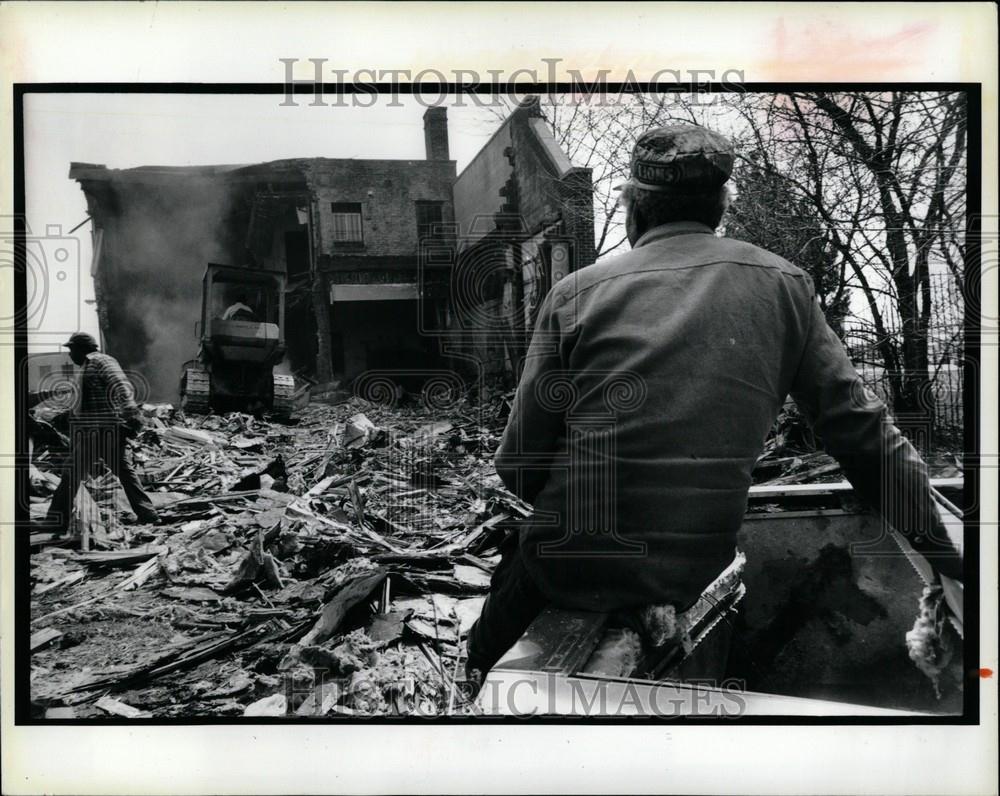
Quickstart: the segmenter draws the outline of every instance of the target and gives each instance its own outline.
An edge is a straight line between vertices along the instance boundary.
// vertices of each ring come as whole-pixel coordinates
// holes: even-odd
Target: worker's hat
[[[71,335],[68,341],[64,343],[64,347],[75,348],[91,351],[97,350],[99,347],[97,342],[93,336],[84,332],[78,332]]]
[[[728,180],[732,172],[734,153],[731,142],[723,135],[695,124],[680,123],[648,130],[638,138],[631,156],[630,180],[615,187],[619,189],[628,184],[647,191],[683,194],[703,194],[719,188]]]

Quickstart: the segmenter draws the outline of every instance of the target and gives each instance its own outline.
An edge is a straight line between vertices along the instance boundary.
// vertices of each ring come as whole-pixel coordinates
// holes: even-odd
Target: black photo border
[[[64,93],[127,94],[257,95],[314,94],[319,87],[328,98],[343,94],[432,94],[447,97],[462,93],[566,94],[580,88],[570,83],[481,84],[474,87],[452,83],[333,84],[231,83],[89,83],[14,83],[13,88],[13,136],[14,280],[15,450],[18,455],[28,449],[24,422],[19,422],[26,410],[26,385],[22,365],[27,353],[28,330],[24,314],[15,311],[27,305],[26,262],[24,99],[26,95]],[[209,716],[150,719],[48,719],[31,717],[30,684],[30,558],[27,467],[15,467],[14,646],[14,724],[24,726],[179,726],[218,725],[237,726],[305,724],[413,724],[430,726],[440,724],[570,724],[575,725],[698,724],[721,721],[719,717],[513,717],[493,716],[424,718],[418,717],[300,717],[239,719]],[[980,724],[979,617],[980,559],[980,367],[966,367],[963,374],[965,555],[966,614],[964,624],[964,667],[963,711],[961,715],[888,717],[756,716],[724,718],[736,724],[789,726],[802,725],[841,726],[976,725]],[[779,92],[799,90],[851,92],[904,90],[965,92],[967,97],[967,208],[965,238],[965,325],[963,361],[979,363],[981,351],[981,308],[982,84],[958,82],[859,82],[799,83],[769,82],[677,84],[607,82],[607,93],[676,92]]]

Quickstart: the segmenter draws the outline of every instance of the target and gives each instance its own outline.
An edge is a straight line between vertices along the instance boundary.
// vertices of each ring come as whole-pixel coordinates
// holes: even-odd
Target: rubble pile
[[[137,469],[162,519],[156,526],[136,523],[120,486],[110,472],[90,478],[76,496],[71,536],[61,537],[37,527],[31,534],[31,697],[35,714],[52,718],[124,717],[449,715],[473,710],[464,681],[464,640],[480,612],[504,537],[531,509],[504,488],[491,463],[512,403],[510,394],[475,402],[462,399],[447,405],[381,405],[353,398],[335,404],[311,403],[288,425],[237,413],[187,417],[169,405],[144,405],[145,430],[129,443]],[[786,412],[777,424],[754,474],[754,482],[775,484],[840,478],[835,462],[816,450],[798,418]],[[59,479],[54,473],[67,438],[54,430],[37,438],[29,474],[32,518],[43,519]],[[34,419],[48,430],[52,415],[43,404]]]
[[[128,504],[111,474],[89,480],[76,498],[74,525],[80,533],[65,539],[42,532],[32,534],[32,704],[40,717],[91,717],[439,715],[471,710],[464,682],[464,638],[480,612],[503,533],[531,509],[504,489],[491,464],[509,406],[509,396],[480,403],[457,402],[448,408],[381,406],[354,398],[335,406],[311,404],[287,426],[241,414],[185,416],[168,405],[143,406],[147,427],[132,444],[135,464],[162,518],[159,525],[128,524]],[[58,452],[36,449],[32,474],[32,516],[42,517],[57,480],[49,472]]]

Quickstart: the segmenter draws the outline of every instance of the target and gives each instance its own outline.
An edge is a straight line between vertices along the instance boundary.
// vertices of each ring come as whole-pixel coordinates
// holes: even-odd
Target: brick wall
[[[416,201],[439,201],[443,203],[442,215],[445,224],[455,221],[451,187],[455,177],[455,164],[451,161],[367,160],[315,160],[308,163],[306,169],[309,185],[314,195],[319,229],[320,257],[358,257],[415,256],[418,248]],[[333,214],[332,205],[336,202],[361,204],[364,236],[364,246],[335,243],[332,230]]]
[[[518,263],[507,276],[511,301],[521,309],[495,311],[493,324],[494,344],[476,343],[475,352],[487,374],[510,369],[510,352],[522,352],[534,323],[537,309],[552,281],[550,272],[552,251],[559,250],[558,270],[564,273],[590,264],[595,260],[592,183],[590,169],[574,168],[547,129],[538,104],[527,101],[514,111],[458,178],[454,190],[462,274],[481,260],[481,269],[490,270],[490,261],[480,253],[488,248],[506,248]],[[483,316],[487,303],[496,300],[492,292],[483,291],[483,307],[470,315]]]

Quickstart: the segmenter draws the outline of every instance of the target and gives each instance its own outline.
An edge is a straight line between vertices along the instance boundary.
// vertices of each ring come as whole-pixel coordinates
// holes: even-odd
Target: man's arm
[[[126,420],[131,420],[138,416],[139,410],[134,398],[133,386],[116,360],[110,357],[101,358],[99,365],[101,380],[107,395],[108,402],[116,413]]]
[[[900,533],[943,574],[960,579],[962,575],[960,556],[948,538],[931,494],[927,467],[914,448],[893,423],[885,404],[863,385],[840,340],[826,322],[818,303],[813,296],[808,339],[791,391],[792,396],[824,443],[827,452],[837,459],[858,495],[878,510],[889,524]]]
[[[554,409],[555,403],[551,395],[554,385],[546,383],[545,376],[565,369],[562,353],[565,337],[555,306],[558,302],[554,289],[549,292],[540,309],[509,419],[494,460],[497,472],[509,490],[528,503],[533,503],[546,482],[552,457],[565,430],[564,411]]]

